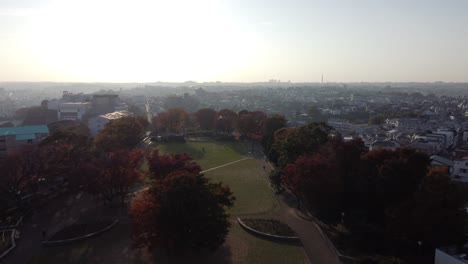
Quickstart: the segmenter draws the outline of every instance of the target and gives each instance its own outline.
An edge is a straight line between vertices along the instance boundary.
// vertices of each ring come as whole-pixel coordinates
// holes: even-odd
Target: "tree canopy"
[[[130,209],[130,213],[134,228],[134,237],[137,244],[151,247],[162,247],[172,253],[205,248],[214,250],[224,243],[230,225],[228,215],[225,209],[233,206],[234,198],[229,188],[219,183],[213,183],[203,175],[186,173],[184,170],[158,180],[146,191],[139,197],[133,200]]]

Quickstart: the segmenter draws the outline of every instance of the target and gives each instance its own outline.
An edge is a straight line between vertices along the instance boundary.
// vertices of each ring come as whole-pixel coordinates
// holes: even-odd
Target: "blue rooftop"
[[[10,127],[6,127],[0,128],[0,136],[12,135],[16,135],[16,140],[34,139],[35,138],[35,134],[39,133],[43,133],[48,134],[49,130],[47,126],[45,125],[39,125],[35,126],[26,126]]]

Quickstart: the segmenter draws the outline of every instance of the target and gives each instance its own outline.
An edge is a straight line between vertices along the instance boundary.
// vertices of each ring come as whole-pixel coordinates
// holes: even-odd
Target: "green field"
[[[176,153],[186,153],[191,155],[197,163],[201,164],[203,171],[212,168],[237,160],[242,159],[247,152],[247,148],[243,144],[227,142],[203,141],[205,142],[170,143],[163,143],[153,144],[152,147],[160,150],[161,154]]]
[[[248,159],[233,164],[210,171],[204,174],[215,181],[221,181],[225,184],[229,185],[236,198],[233,209],[230,209],[230,213],[234,215],[259,214],[270,212],[278,206],[278,203],[275,198],[272,191],[269,187],[266,174],[262,167],[261,162],[253,159]]]

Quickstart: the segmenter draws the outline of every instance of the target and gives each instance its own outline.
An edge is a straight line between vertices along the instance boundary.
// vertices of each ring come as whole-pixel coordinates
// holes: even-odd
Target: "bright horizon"
[[[105,82],[184,82],[190,80],[198,82],[263,82],[273,79],[296,82],[320,82],[323,73],[326,82],[468,82],[468,1],[460,0],[438,1],[386,1],[382,0],[368,1],[277,1],[273,0],[227,1],[202,0],[198,1],[104,0],[0,0],[0,81]]]

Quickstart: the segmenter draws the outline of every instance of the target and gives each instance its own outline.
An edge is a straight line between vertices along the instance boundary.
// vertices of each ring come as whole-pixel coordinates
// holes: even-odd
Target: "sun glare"
[[[63,80],[76,80],[85,79],[93,81],[146,81],[167,80],[176,81],[212,79],[247,66],[254,56],[257,40],[254,34],[244,31],[223,11],[223,7],[212,1],[88,1],[56,1],[40,13],[34,16],[34,21],[29,40],[31,55],[37,63],[57,74]]]

